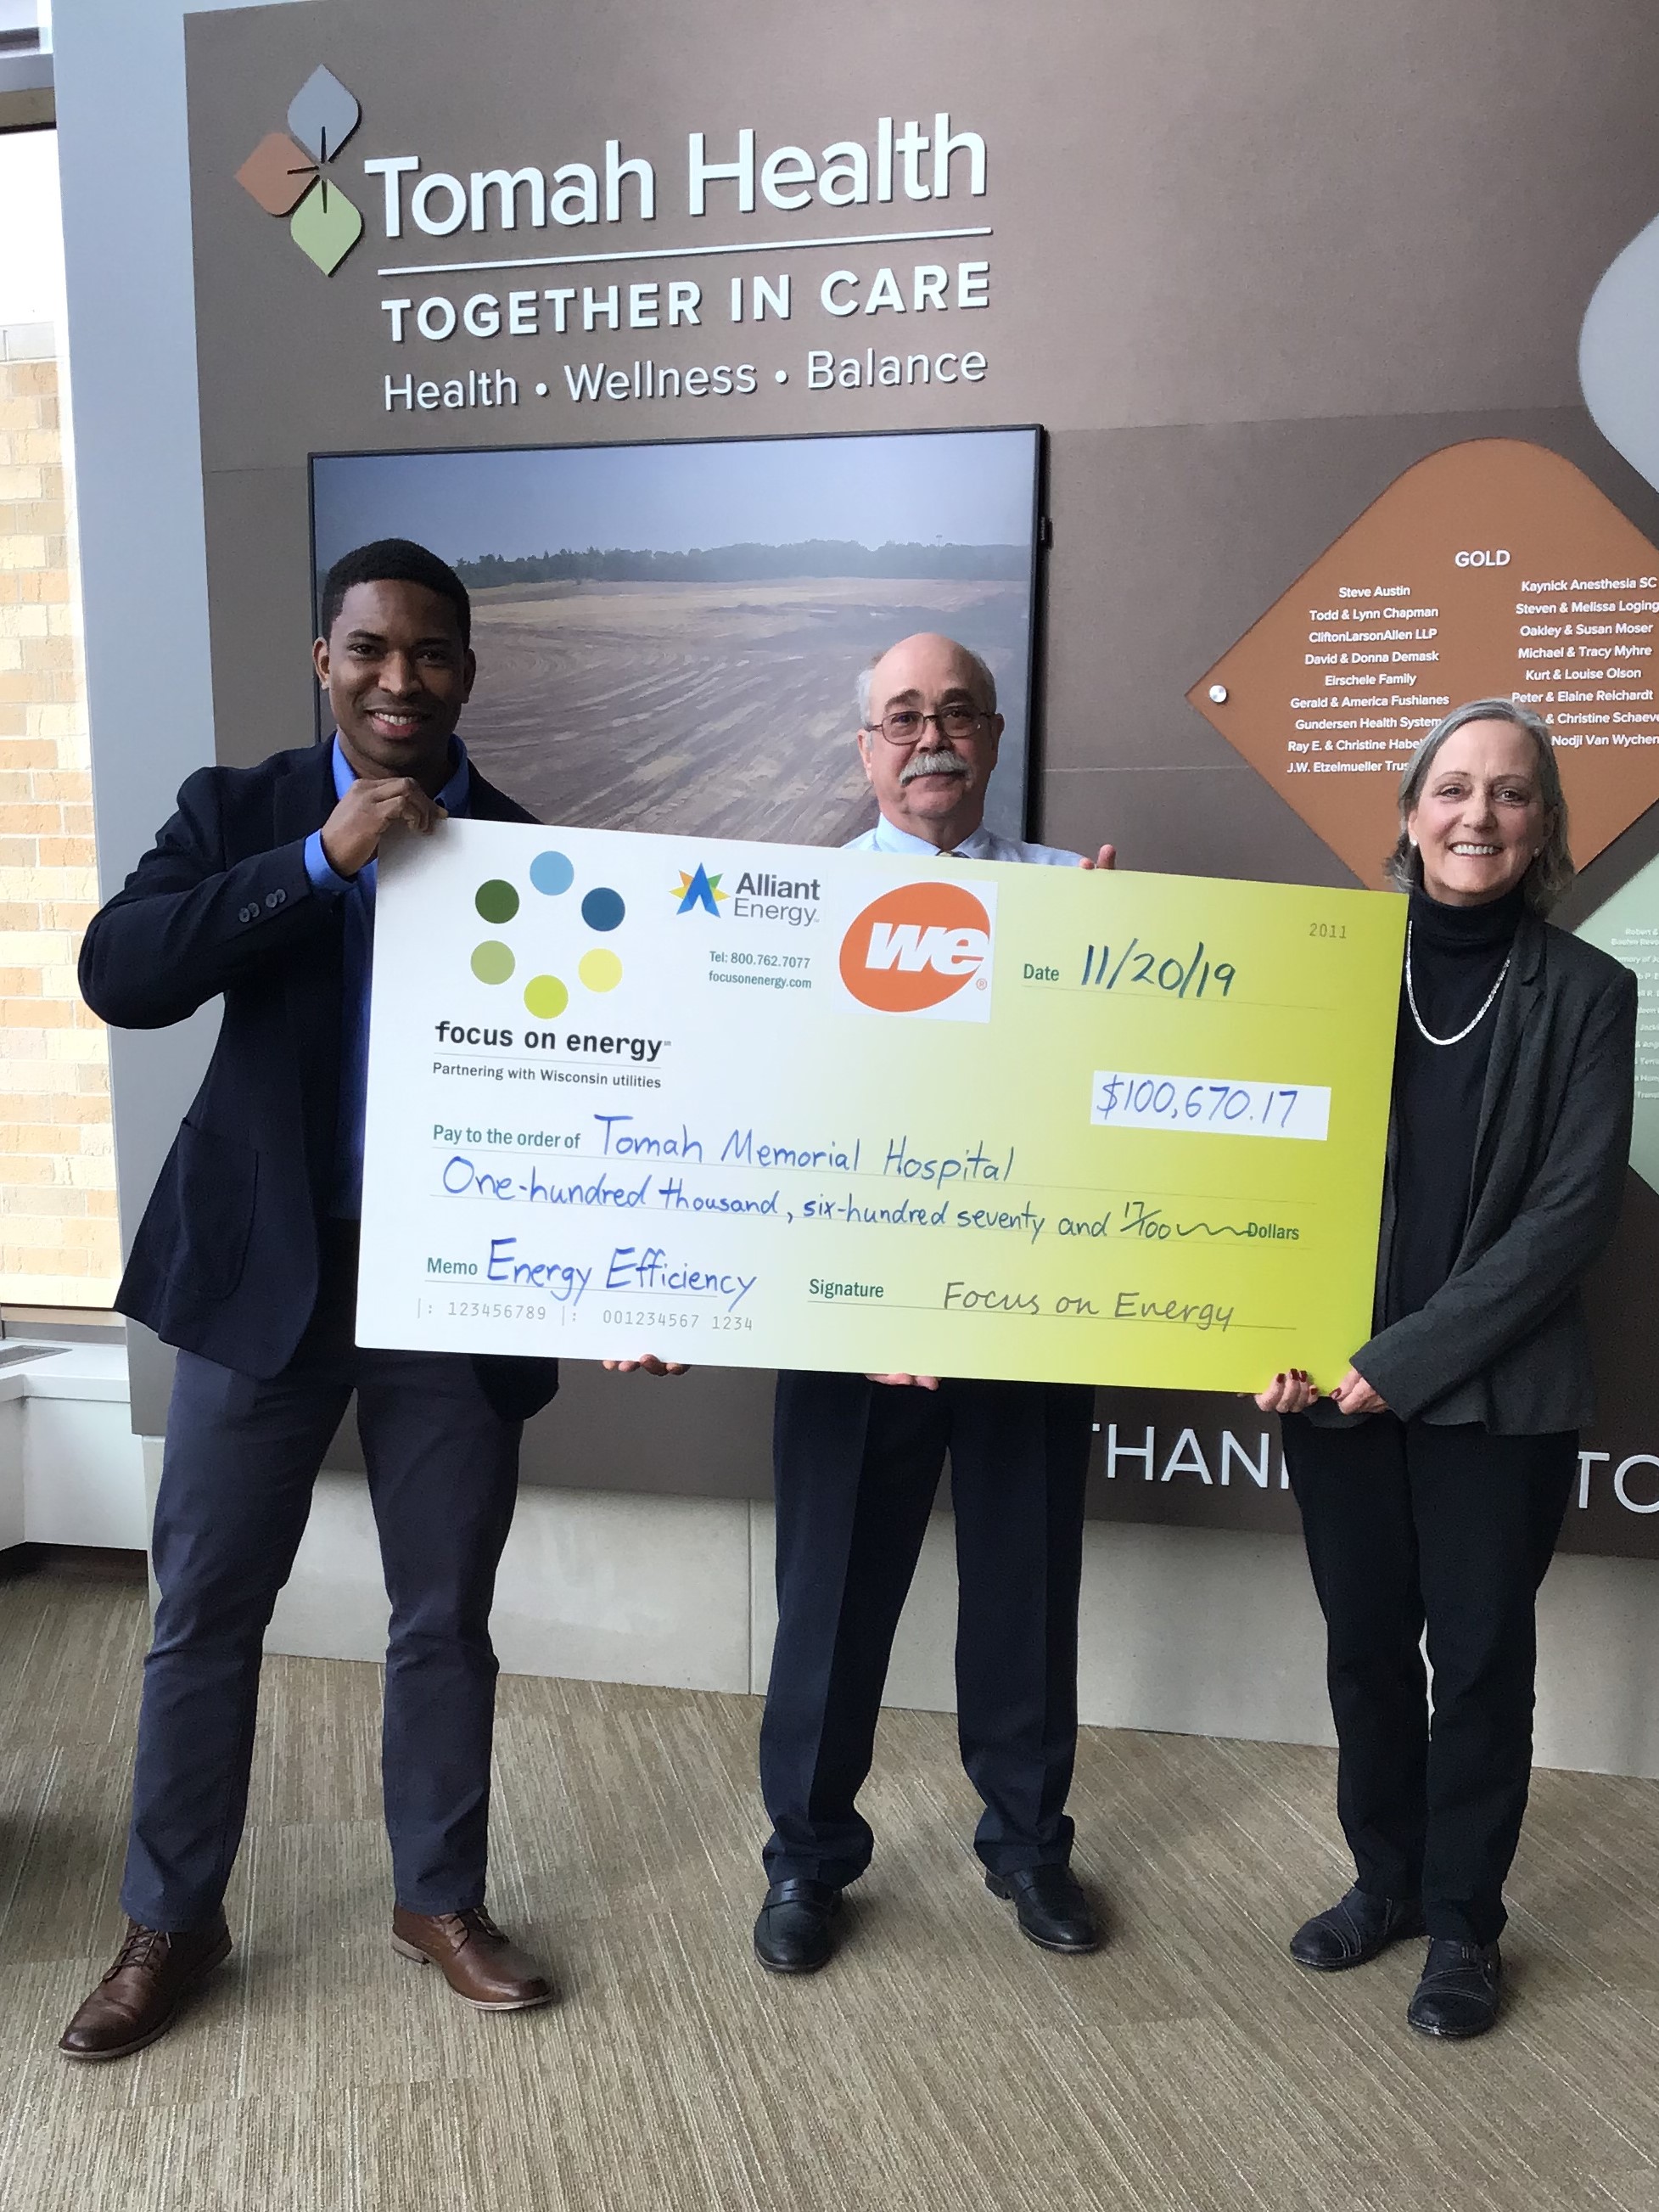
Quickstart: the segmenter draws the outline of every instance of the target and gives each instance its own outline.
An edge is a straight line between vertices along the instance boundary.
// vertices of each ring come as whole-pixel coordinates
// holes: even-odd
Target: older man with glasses
[[[874,1838],[854,1802],[872,1765],[875,1728],[896,1625],[914,1574],[946,1453],[951,1456],[960,1592],[956,1665],[963,1762],[985,1806],[975,1839],[989,1890],[1013,1902],[1023,1933],[1054,1952],[1091,1952],[1101,1941],[1094,1911],[1068,1868],[1073,1826],[1065,1810],[1075,1753],[1077,1635],[1085,1482],[1091,1435],[1092,1394],[1087,1388],[916,1376],[786,1372],[779,1376],[775,1432],[779,1627],[761,1735],[761,1781],[773,1830],[763,1855],[769,1886],[754,1933],[760,1963],[776,1972],[811,1972],[833,1954],[841,1892],[868,1867]],[[854,848],[906,856],[1110,867],[1113,848],[1094,859],[988,832],[981,817],[1003,726],[991,672],[976,655],[945,636],[919,634],[890,647],[859,679],[859,751],[881,813]]]

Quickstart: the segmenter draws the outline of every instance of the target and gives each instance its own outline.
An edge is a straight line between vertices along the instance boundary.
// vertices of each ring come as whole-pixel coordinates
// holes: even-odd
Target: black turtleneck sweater
[[[1395,1221],[1382,1320],[1385,1326],[1421,1310],[1448,1279],[1467,1228],[1480,1106],[1499,1000],[1495,1000],[1474,1030],[1455,1046],[1432,1046],[1419,1033],[1402,981],[1394,1085],[1394,1115],[1397,1151]],[[1418,889],[1410,893],[1412,979],[1421,1023],[1437,1037],[1454,1036],[1474,1018],[1502,972],[1524,910],[1524,893],[1518,888],[1497,901],[1474,908],[1442,905]]]

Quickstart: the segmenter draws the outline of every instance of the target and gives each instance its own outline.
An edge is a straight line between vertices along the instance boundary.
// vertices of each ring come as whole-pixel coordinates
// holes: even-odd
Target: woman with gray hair
[[[1504,1883],[1518,1841],[1531,1771],[1537,1589],[1549,1565],[1577,1476],[1578,1431],[1591,1413],[1591,1378],[1578,1282],[1613,1233],[1627,1169],[1637,990],[1628,969],[1544,919],[1572,879],[1565,809],[1550,732],[1540,717],[1508,700],[1486,699],[1458,708],[1423,739],[1401,781],[1400,836],[1387,871],[1409,902],[1372,1335],[1329,1390],[1301,1370],[1279,1375],[1256,1402],[1282,1417],[1285,1455],[1328,1633],[1328,1678],[1339,1744],[1338,1812],[1356,1864],[1355,1887],[1292,1936],[1291,1957],[1316,1971],[1357,1967],[1403,1937],[1428,1935],[1426,1963],[1407,2009],[1409,2025],[1430,2036],[1468,2038],[1490,2027],[1498,2009]],[[1431,1720],[1422,1649],[1425,1629],[1434,1687]]]

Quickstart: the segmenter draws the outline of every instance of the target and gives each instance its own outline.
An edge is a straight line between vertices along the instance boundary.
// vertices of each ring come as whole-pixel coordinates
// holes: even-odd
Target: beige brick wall
[[[0,325],[0,1303],[108,1307],[119,1268],[106,1043],[101,1026],[79,1000],[74,969],[80,938],[96,900],[88,730],[68,556],[66,495],[51,325]]]

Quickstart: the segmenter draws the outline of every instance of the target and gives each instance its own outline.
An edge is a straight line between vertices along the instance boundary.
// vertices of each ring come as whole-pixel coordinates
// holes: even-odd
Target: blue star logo
[[[709,877],[701,863],[693,875],[682,871],[680,882],[673,890],[680,900],[676,910],[677,915],[684,915],[699,907],[718,919],[719,903],[729,896],[720,888],[721,878],[719,875]]]

